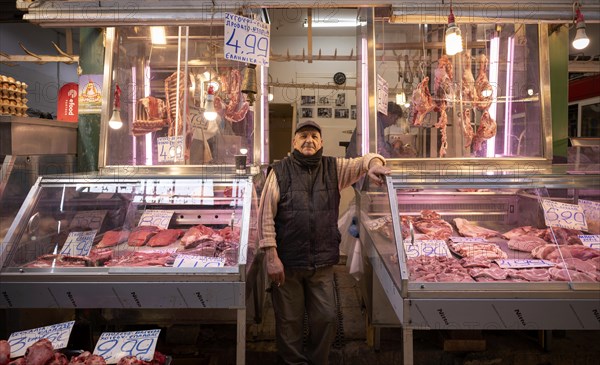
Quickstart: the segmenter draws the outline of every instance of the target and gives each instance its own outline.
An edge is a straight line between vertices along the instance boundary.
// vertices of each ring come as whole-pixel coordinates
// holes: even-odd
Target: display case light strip
[[[500,40],[498,36],[496,36],[491,39],[490,46],[490,58],[489,81],[492,87],[492,102],[489,109],[489,114],[492,119],[496,122],[497,110],[497,97],[498,79],[499,57],[499,46]],[[495,157],[495,136],[487,140],[486,157]]]
[[[131,71],[132,76],[131,81],[132,86],[131,89],[131,120],[136,120],[137,115],[136,110],[137,102],[136,104],[137,96],[137,82],[136,73],[137,69],[136,66],[132,66]],[[131,135],[131,143],[132,159],[131,161],[133,166],[137,165],[136,135]]]
[[[361,104],[362,105],[361,110],[361,130],[362,134],[361,143],[361,149],[360,154],[365,155],[369,150],[369,104],[368,100],[369,96],[368,87],[368,74],[369,74],[367,57],[368,53],[368,46],[366,38],[362,38],[362,57],[361,61],[362,73]]]
[[[514,55],[514,37],[508,37],[507,52],[506,86],[505,89],[506,94],[505,113],[504,143],[504,156],[508,156],[511,152],[512,148],[512,114],[513,84]]]
[[[152,134],[148,132],[145,136],[145,165],[149,165],[149,166],[153,165],[153,161],[152,156],[153,147]],[[146,97],[150,96],[150,77],[151,69],[148,63],[145,68],[143,79],[144,79],[144,92]]]

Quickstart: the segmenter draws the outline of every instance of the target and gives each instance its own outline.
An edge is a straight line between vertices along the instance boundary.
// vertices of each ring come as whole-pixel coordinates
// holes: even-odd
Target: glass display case
[[[598,318],[600,311],[600,252],[598,248],[598,213],[600,190],[591,188],[599,186],[600,177],[596,175],[569,175],[555,168],[535,174],[512,171],[495,174],[473,172],[467,176],[448,171],[443,175],[394,173],[385,186],[366,188],[360,194],[360,233],[367,270],[372,271],[372,282],[365,295],[372,323],[375,327],[402,325],[405,337],[405,361],[412,356],[412,329],[600,329]],[[572,229],[545,226],[552,212],[548,204],[566,203],[581,210],[578,220],[585,214],[588,227]]]

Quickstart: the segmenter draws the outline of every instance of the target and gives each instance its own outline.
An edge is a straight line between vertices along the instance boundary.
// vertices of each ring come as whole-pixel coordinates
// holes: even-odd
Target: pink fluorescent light
[[[505,119],[504,132],[504,155],[507,157],[512,149],[512,112],[513,84],[514,53],[514,37],[508,37],[507,54],[506,85]]]
[[[492,38],[490,44],[490,60],[489,81],[492,87],[492,102],[488,111],[489,111],[490,117],[494,120],[496,120],[497,114],[497,92],[498,80],[499,58],[499,46],[500,40],[498,36]],[[487,140],[486,157],[495,157],[495,136]]]
[[[361,58],[362,76],[361,101],[362,105],[361,114],[361,127],[362,131],[361,146],[361,154],[363,155],[369,152],[369,120],[368,83],[368,63],[367,54],[368,48],[367,41],[364,37],[362,40],[362,60]]]
[[[152,156],[153,146],[152,136],[150,132],[145,135],[145,165],[149,165],[149,166],[153,165],[153,160]],[[144,76],[144,87],[145,97],[150,96],[150,67],[148,64],[145,69]]]

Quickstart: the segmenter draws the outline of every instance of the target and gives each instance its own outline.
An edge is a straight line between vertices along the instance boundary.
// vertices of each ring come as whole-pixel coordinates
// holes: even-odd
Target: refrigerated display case
[[[90,175],[83,177],[44,177],[39,179],[31,190],[2,243],[0,254],[1,309],[56,308],[76,309],[87,308],[138,310],[155,309],[221,309],[234,311],[237,325],[237,363],[244,363],[247,301],[257,304],[252,298],[260,260],[257,256],[257,196],[252,178],[248,176],[223,175],[217,178],[189,176],[170,177],[165,175],[119,178],[111,176]],[[193,317],[193,310],[187,316]]]
[[[600,330],[600,251],[583,244],[597,228],[598,214],[590,211],[587,231],[546,227],[543,205],[547,201],[580,204],[586,201],[597,208],[600,200],[600,175],[568,175],[563,166],[535,172],[515,170],[495,173],[473,170],[468,174],[448,170],[441,174],[429,172],[406,174],[395,171],[383,187],[365,186],[359,196],[361,238],[367,280],[362,289],[369,311],[370,322],[375,328],[376,347],[380,327],[402,326],[404,338],[404,363],[412,363],[412,330],[429,329],[511,329],[542,330],[563,329]]]

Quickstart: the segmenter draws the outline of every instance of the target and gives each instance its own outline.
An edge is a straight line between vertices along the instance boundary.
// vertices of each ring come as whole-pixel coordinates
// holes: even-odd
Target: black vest
[[[339,211],[340,195],[338,184],[336,157],[322,157],[321,162],[316,170],[310,171],[298,163],[292,156],[273,164],[273,169],[276,175],[280,192],[280,199],[275,218],[274,216],[278,256],[286,268],[306,269],[327,266],[337,264],[339,259],[339,246],[341,238],[337,223]]]

